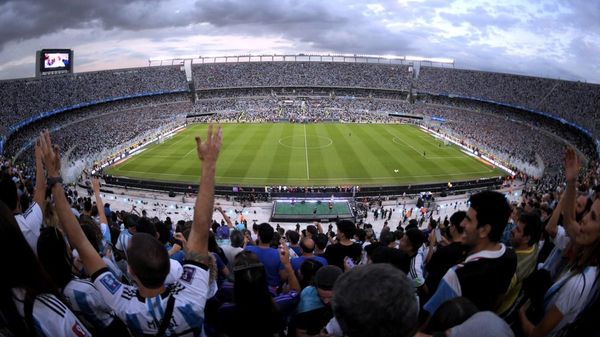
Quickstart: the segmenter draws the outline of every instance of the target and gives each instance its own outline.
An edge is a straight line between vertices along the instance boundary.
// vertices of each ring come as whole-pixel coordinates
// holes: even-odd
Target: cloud
[[[146,64],[147,58],[155,56],[208,55],[267,51],[285,53],[328,51],[344,53],[409,55],[453,58],[464,67],[500,71],[524,72],[600,82],[600,70],[594,63],[600,43],[600,2],[579,0],[522,1],[518,0],[387,0],[375,1],[343,0],[270,0],[258,1],[236,0],[108,0],[104,1],[84,0],[73,1],[67,0],[0,0],[0,78],[32,75],[35,49],[51,47],[75,48],[76,71]],[[111,62],[102,61],[102,55],[111,55]],[[21,73],[27,64],[31,65],[29,72]]]

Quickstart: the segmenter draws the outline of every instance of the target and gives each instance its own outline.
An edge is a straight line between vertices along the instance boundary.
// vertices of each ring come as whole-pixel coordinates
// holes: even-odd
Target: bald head
[[[315,246],[313,239],[306,237],[302,239],[300,243],[300,246],[303,252],[303,254],[312,254],[314,250]]]

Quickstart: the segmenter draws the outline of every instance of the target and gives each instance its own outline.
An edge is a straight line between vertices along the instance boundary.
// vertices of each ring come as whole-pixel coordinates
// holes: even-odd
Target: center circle
[[[279,139],[278,143],[283,146],[288,148],[295,149],[320,149],[325,148],[332,145],[333,141],[331,138],[323,136],[314,135],[312,136],[307,136],[306,140],[302,139],[301,145],[295,145],[288,140],[295,138],[293,136],[289,136],[285,137]],[[317,144],[313,145],[311,143],[311,137],[314,141],[315,138],[318,139]],[[305,141],[307,141],[308,146],[305,146]]]

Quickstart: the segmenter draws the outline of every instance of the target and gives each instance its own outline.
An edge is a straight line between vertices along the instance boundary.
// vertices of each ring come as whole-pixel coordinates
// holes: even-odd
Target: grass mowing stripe
[[[354,131],[360,136],[361,141],[360,146],[366,152],[370,152],[369,155],[372,158],[368,161],[372,164],[374,171],[372,175],[376,176],[384,174],[391,174],[398,166],[395,155],[389,152],[393,150],[389,146],[389,140],[387,140],[383,137],[372,135],[381,131],[378,124],[378,128],[358,128]],[[379,163],[379,165],[375,165],[375,163]]]
[[[308,160],[308,146],[306,130],[306,124],[303,124],[304,128],[304,137],[305,145],[304,143],[305,149],[306,166],[307,178],[308,179],[310,179],[309,158]]]
[[[329,156],[325,157],[325,155],[333,151],[333,141],[327,136],[326,129],[330,125],[322,124],[310,124],[307,125],[309,137],[309,155],[311,159],[310,162],[312,171],[312,178],[325,178],[336,177],[330,171],[331,166],[325,158],[330,159]]]
[[[417,127],[406,125],[380,125],[323,123],[319,124],[298,124],[277,123],[273,124],[223,124],[224,135],[220,158],[217,164],[217,183],[237,185],[336,185],[349,184],[374,185],[413,184],[452,181],[502,175],[501,171],[491,169],[452,146],[441,146],[432,138]],[[198,159],[189,152],[195,148],[193,135],[206,135],[206,125],[192,125],[160,144],[153,145],[125,162],[107,169],[107,173],[144,179],[196,183],[200,173]],[[423,157],[423,150],[428,154]]]
[[[221,173],[224,176],[245,176],[250,167],[250,164],[253,158],[253,153],[257,143],[262,138],[259,134],[262,130],[244,125],[239,132],[235,134],[236,143],[234,147],[233,143],[229,152],[222,152],[220,155],[220,161],[223,161],[223,168],[225,171]]]
[[[285,136],[288,131],[285,127],[272,128],[277,131],[276,136],[277,145],[273,153],[273,159],[269,164],[269,168],[268,172],[267,177],[289,177],[290,171],[290,165],[281,165],[281,163],[290,163],[292,154],[291,149],[287,148],[279,143]]]
[[[330,128],[331,134],[331,138],[335,139],[334,144],[336,152],[340,154],[340,161],[337,163],[333,162],[329,165],[343,165],[347,173],[347,177],[366,177],[370,176],[368,169],[365,167],[363,162],[359,156],[355,151],[353,145],[359,140],[350,140],[351,136],[346,138],[347,127],[343,124],[335,124]]]

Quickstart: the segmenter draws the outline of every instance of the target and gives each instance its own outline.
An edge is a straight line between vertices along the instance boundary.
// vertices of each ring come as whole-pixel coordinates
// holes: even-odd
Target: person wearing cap
[[[410,257],[410,266],[408,274],[409,278],[413,280],[414,286],[416,288],[422,287],[425,281],[423,274],[423,255],[419,253],[419,250],[422,246],[424,242],[424,233],[415,228],[410,228],[405,233],[400,240],[399,249],[404,253]]]
[[[322,330],[333,317],[333,313],[331,309],[331,302],[334,295],[333,289],[337,280],[343,273],[342,269],[336,266],[329,265],[320,268],[317,272],[313,279],[313,285],[307,287],[301,292],[300,301],[296,309],[296,314],[293,321],[296,331],[298,337],[319,335]]]

